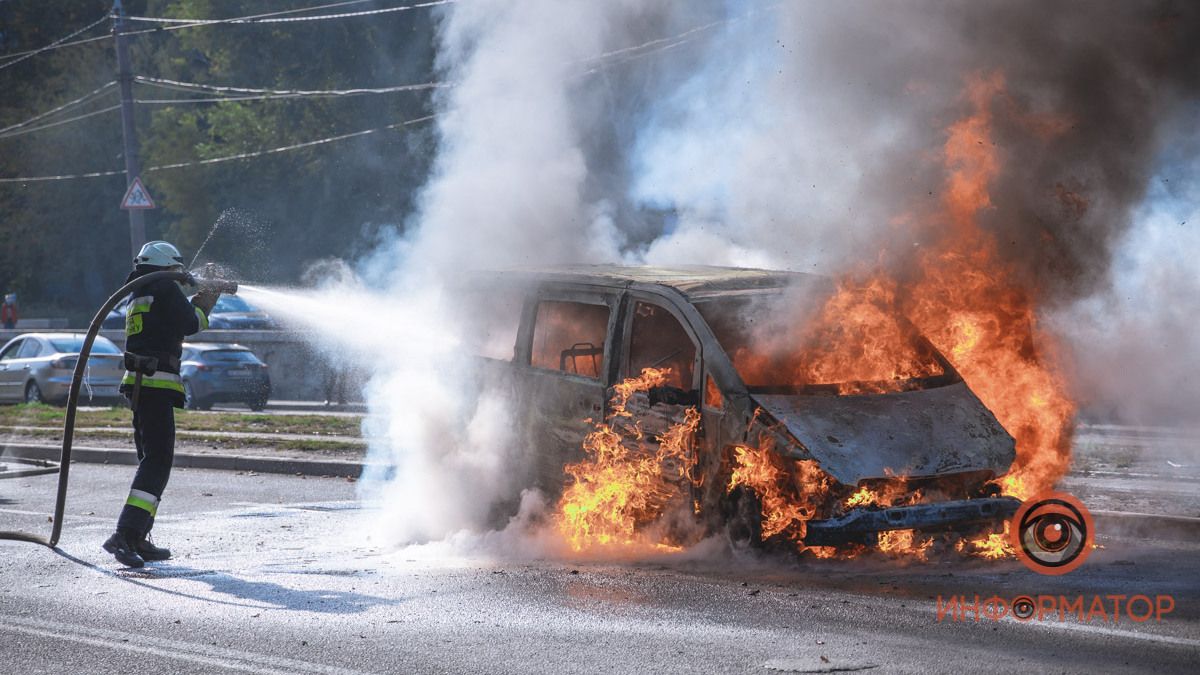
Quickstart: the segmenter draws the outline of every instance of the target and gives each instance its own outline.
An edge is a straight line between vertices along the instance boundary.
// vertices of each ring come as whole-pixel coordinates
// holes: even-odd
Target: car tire
[[[47,403],[36,381],[31,380],[25,387],[24,398],[25,403],[33,404],[38,403],[44,404]]]
[[[206,409],[201,401],[198,399],[190,382],[186,380],[183,381],[184,395],[184,408],[188,410],[202,410]]]
[[[257,399],[255,400],[247,401],[246,404],[250,409],[252,411],[256,412],[260,412],[264,410],[267,406],[267,399]]]
[[[760,497],[752,490],[740,485],[728,494],[722,506],[726,533],[732,545],[736,548],[757,548],[762,546],[762,509]]]

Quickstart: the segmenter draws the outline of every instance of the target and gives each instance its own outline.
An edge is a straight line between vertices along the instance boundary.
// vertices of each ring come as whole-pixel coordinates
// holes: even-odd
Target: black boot
[[[137,536],[127,530],[119,529],[106,540],[102,546],[104,550],[113,555],[117,561],[128,567],[139,568],[144,566],[144,559],[138,552],[136,545]]]
[[[166,560],[171,558],[171,551],[167,548],[155,546],[150,539],[150,535],[148,534],[136,543],[136,552],[146,561],[159,561]]]

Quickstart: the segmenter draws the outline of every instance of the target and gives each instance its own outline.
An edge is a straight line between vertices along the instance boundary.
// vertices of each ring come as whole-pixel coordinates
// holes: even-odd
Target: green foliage
[[[323,415],[319,414],[297,415],[252,414],[237,412],[204,412],[180,410],[176,412],[176,429],[187,431],[214,431],[252,433],[266,435],[283,433],[291,434],[333,435],[359,437],[361,433],[361,419],[353,416]],[[65,417],[65,408],[41,404],[20,404],[0,407],[0,428],[12,434],[15,427],[42,427],[61,430]],[[76,419],[76,428],[112,427],[126,430],[130,428],[133,413],[126,407],[79,409]]]
[[[159,209],[146,213],[147,236],[172,239],[190,258],[220,219],[222,224],[201,253],[201,259],[221,262],[258,281],[294,281],[312,259],[351,254],[383,225],[403,224],[432,155],[432,127],[393,131],[249,159],[142,173]],[[435,15],[430,9],[328,21],[249,25],[230,24],[146,33],[129,38],[135,74],[222,86],[315,90],[381,87],[432,80]],[[37,305],[66,307],[78,323],[125,277],[130,257],[127,215],[116,207],[126,186],[124,175],[0,186],[0,285],[20,292],[27,317]],[[136,106],[143,167],[199,161],[270,149],[382,126],[427,114],[432,104],[425,93]],[[0,71],[0,127],[19,122],[82,95],[111,80],[116,69],[112,40],[47,52]],[[47,130],[0,140],[0,177],[45,175],[123,169],[120,115],[115,111]],[[0,55],[42,46],[101,17],[111,6],[108,0],[51,0],[0,3]],[[223,18],[323,4],[305,0],[266,3],[254,0],[126,0],[127,14],[184,18]],[[210,98],[138,84],[133,89],[137,99]],[[115,87],[100,98],[63,116],[102,109],[118,102]],[[391,6],[387,3],[364,3],[353,10]],[[107,22],[86,35],[104,35]]]

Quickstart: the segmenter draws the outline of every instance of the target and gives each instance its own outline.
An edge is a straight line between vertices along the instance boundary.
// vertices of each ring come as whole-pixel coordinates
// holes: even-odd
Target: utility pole
[[[121,102],[121,113],[127,188],[140,176],[140,162],[134,115],[134,104],[132,92],[133,78],[127,40],[124,34],[127,29],[121,0],[114,0],[113,10],[114,18],[113,32],[115,41],[118,71],[117,80],[119,86]],[[129,215],[131,244],[134,258],[146,240],[144,216],[140,209],[129,209]]]

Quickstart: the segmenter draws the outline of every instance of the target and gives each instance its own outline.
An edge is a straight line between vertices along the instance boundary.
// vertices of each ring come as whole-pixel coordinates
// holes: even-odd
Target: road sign
[[[120,208],[125,210],[140,209],[152,209],[156,208],[152,199],[142,183],[140,177],[136,177],[130,185],[121,203]]]

